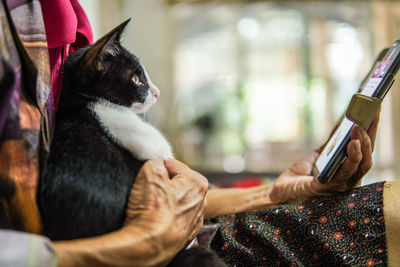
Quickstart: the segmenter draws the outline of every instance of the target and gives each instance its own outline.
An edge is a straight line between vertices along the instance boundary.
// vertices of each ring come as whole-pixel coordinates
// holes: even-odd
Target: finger
[[[333,180],[334,181],[343,181],[348,179],[356,173],[358,169],[360,163],[362,159],[361,145],[359,140],[357,139],[355,140],[351,140],[348,146],[347,147],[347,154],[348,156],[336,174]]]
[[[190,186],[197,188],[196,192],[200,192],[203,196],[207,193],[208,189],[208,181],[204,176],[197,172],[187,167],[188,168],[184,171],[179,171],[176,175],[171,177],[171,182],[173,185],[174,183],[177,188],[183,188],[184,190],[188,190]]]
[[[372,158],[372,146],[370,137],[365,130],[361,129],[360,130],[360,137],[362,137],[358,140],[361,140],[361,150],[363,157],[359,167],[359,171],[361,176],[365,175],[369,170],[372,166],[373,159]]]
[[[145,163],[140,170],[137,176],[138,179],[142,178],[153,179],[155,178],[165,180],[169,180],[169,177],[168,172],[166,168],[162,159],[153,159],[145,162]]]
[[[358,139],[355,139],[351,140],[347,148],[347,153],[348,157],[346,161],[350,164],[348,165],[354,165],[354,168],[357,164],[357,168],[361,162],[363,158],[363,155],[361,149],[361,141]]]
[[[364,174],[372,167],[372,146],[370,137],[364,129],[357,125],[355,125],[352,130],[351,133],[351,139],[354,140],[360,140],[361,149],[362,157],[362,161],[360,165],[360,168],[368,169],[364,172]],[[367,165],[371,165],[371,166],[367,167]]]
[[[353,187],[353,186],[357,184],[366,173],[371,169],[373,162],[372,153],[372,149],[371,140],[367,133],[364,129],[359,128],[358,134],[361,145],[362,159],[357,172],[348,182],[349,186]]]
[[[358,125],[354,125],[351,130],[350,135],[350,139],[353,140],[358,140],[360,141],[360,145],[362,144],[360,140],[364,139],[363,138],[363,134],[365,134],[365,130],[363,129]]]
[[[374,151],[376,136],[379,122],[380,118],[381,107],[379,107],[379,108],[376,115],[371,124],[367,132],[369,137],[370,137],[371,143],[372,152],[373,151]]]
[[[167,169],[170,176],[171,177],[173,177],[180,173],[182,173],[186,171],[191,170],[187,165],[175,159],[166,159],[164,163]]]

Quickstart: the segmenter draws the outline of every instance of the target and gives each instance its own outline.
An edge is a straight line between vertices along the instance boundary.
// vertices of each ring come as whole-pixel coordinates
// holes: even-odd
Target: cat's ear
[[[98,71],[103,71],[105,67],[103,61],[103,57],[105,53],[113,54],[117,52],[116,49],[118,48],[119,42],[120,37],[124,29],[131,19],[129,19],[124,22],[102,37],[94,44],[92,46],[85,54],[83,58],[83,64],[89,68],[94,68]]]

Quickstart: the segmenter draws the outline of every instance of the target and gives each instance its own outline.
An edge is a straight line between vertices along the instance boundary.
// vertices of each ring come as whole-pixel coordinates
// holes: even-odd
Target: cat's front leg
[[[132,141],[130,144],[128,149],[132,152],[135,157],[141,160],[146,160],[150,159],[159,158],[164,159],[164,160],[173,158],[172,150],[167,140],[158,132],[148,132],[147,134],[138,136],[136,135],[132,136]]]

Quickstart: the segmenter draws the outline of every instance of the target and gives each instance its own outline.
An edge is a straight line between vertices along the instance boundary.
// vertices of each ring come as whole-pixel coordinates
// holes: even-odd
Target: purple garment
[[[14,120],[16,119],[15,115],[12,111],[9,115],[12,104],[14,98],[18,97],[18,90],[20,87],[20,77],[21,77],[19,56],[16,48],[13,41],[11,40],[12,36],[11,30],[9,26],[8,20],[1,19],[0,22],[3,38],[7,41],[0,46],[0,58],[1,62],[0,69],[0,86],[1,90],[0,93],[0,135],[3,131],[4,127],[7,117],[12,116]],[[6,14],[2,3],[0,6],[0,15],[2,18],[6,17]]]

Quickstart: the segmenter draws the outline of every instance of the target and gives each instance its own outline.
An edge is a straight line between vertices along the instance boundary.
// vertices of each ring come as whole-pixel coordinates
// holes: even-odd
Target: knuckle
[[[145,163],[140,169],[137,175],[136,180],[143,179],[144,179],[149,175],[146,175],[150,172],[149,171],[151,168],[150,163],[149,165],[146,161]]]
[[[149,160],[145,162],[141,169],[142,172],[143,170],[143,172],[148,174],[149,173],[153,172],[154,164],[151,160]]]
[[[161,177],[165,176],[167,172],[166,171],[164,164],[162,164],[162,161],[158,160],[151,160],[149,161],[148,161],[144,164],[147,164],[146,169],[149,174],[159,177]]]
[[[369,136],[365,133],[364,135],[363,133],[362,140],[362,142],[365,143],[363,144],[367,146],[371,144],[371,140]]]
[[[363,129],[362,133],[361,134],[362,138],[365,139],[370,139],[370,136],[369,136],[367,131]]]
[[[202,175],[199,173],[195,171],[191,171],[191,173],[187,176],[190,176],[196,183],[202,192],[203,191],[207,191],[208,189],[209,184],[207,179]]]
[[[165,170],[164,170],[159,166],[157,166],[153,168],[152,171],[153,175],[157,176],[158,177],[164,177],[166,173]]]

